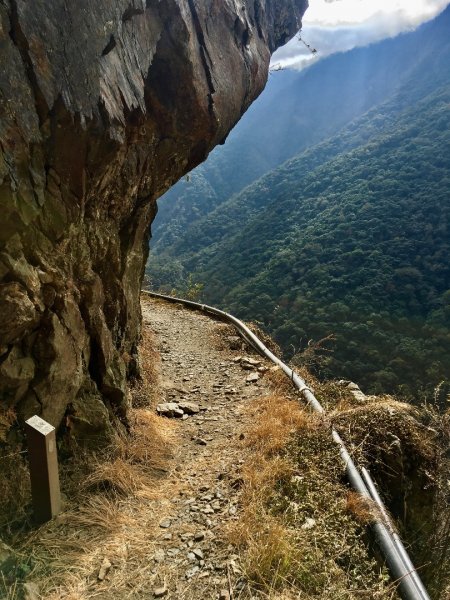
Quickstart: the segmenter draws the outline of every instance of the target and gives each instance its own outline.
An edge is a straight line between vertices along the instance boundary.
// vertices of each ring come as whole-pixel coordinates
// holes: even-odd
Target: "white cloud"
[[[326,0],[311,0],[310,6],[305,15],[304,25],[327,26],[359,24],[369,20],[378,15],[416,25],[425,20],[433,17],[449,3],[443,0]]]
[[[310,49],[296,39],[292,40],[283,48],[273,55],[273,63],[289,67],[301,68],[333,53],[346,51],[358,46],[364,46],[415,28],[422,23],[435,17],[449,4],[450,0],[310,0],[310,5],[303,19],[302,39],[312,47],[318,50],[317,54],[312,54]]]

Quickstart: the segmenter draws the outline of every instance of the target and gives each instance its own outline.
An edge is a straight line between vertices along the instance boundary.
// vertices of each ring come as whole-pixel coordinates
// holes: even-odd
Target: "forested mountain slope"
[[[184,257],[180,267],[205,283],[205,300],[223,306],[244,318],[258,319],[273,333],[288,355],[303,349],[310,339],[319,339],[334,333],[336,337],[334,351],[321,366],[323,374],[351,378],[371,392],[399,391],[416,396],[446,380],[450,371],[450,92],[450,43],[448,39],[449,10],[435,23],[434,54],[418,64],[398,91],[387,101],[360,118],[337,135],[274,170],[198,223],[192,239],[181,239],[173,249],[174,258]]]
[[[448,36],[448,30],[438,20],[421,26],[417,31],[346,53],[332,56],[301,72],[289,71],[276,72],[270,79],[265,91],[229,136],[225,145],[216,148],[205,163],[193,171],[188,180],[181,180],[158,202],[159,213],[152,227],[152,250],[158,254],[170,249],[180,236],[191,239],[196,233],[189,228],[243,188],[288,159],[332,135],[351,121],[391,96],[420,64],[427,63],[439,48],[441,37]]]

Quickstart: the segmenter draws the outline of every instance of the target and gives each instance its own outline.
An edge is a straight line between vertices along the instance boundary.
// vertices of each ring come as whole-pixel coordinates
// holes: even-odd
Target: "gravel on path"
[[[239,442],[243,430],[251,418],[247,406],[251,400],[269,393],[269,386],[265,383],[264,373],[270,366],[265,360],[257,356],[247,347],[236,342],[236,333],[230,326],[216,321],[200,313],[152,299],[142,299],[143,327],[151,329],[156,338],[161,356],[161,392],[158,404],[159,413],[179,420],[179,437],[170,477],[178,493],[163,502],[155,501],[152,508],[156,515],[160,511],[159,532],[151,573],[154,584],[153,597],[202,599],[237,598],[244,584],[238,556],[226,538],[227,525],[239,518],[239,501],[240,467],[244,461],[243,449]],[[260,374],[258,378],[248,376],[254,373]],[[166,411],[168,402],[173,406]],[[257,360],[246,361],[250,357]]]

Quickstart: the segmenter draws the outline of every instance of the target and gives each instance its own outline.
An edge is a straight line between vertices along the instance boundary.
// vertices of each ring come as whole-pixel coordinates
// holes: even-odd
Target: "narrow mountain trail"
[[[117,430],[105,448],[79,448],[59,466],[64,509],[56,518],[39,527],[27,523],[8,541],[29,573],[27,580],[39,597],[51,600],[129,600],[161,598],[185,600],[291,600],[298,598],[324,600],[392,600],[398,597],[385,569],[379,566],[368,550],[364,528],[369,514],[344,483],[342,462],[329,433],[329,422],[304,409],[291,385],[278,368],[254,353],[229,325],[178,305],[142,296],[141,302],[143,318],[140,354],[143,377],[131,391],[127,431]],[[397,409],[400,415],[389,429],[399,436],[407,434],[411,411],[406,405],[373,398],[365,407],[378,446],[386,428],[386,415]],[[343,427],[356,427],[350,415],[354,406],[358,423],[361,419],[361,405],[348,390],[334,383],[321,385],[316,381],[322,400],[342,406]],[[23,596],[8,591],[7,600],[17,600]],[[367,437],[367,426],[361,429],[363,444]]]
[[[269,387],[264,381],[264,372],[271,366],[241,350],[241,342],[237,340],[233,329],[198,313],[158,301],[145,299],[142,303],[144,328],[150,328],[156,337],[161,358],[161,402],[176,403],[194,414],[179,419],[175,453],[171,478],[179,492],[171,498],[154,503],[153,510],[160,515],[159,534],[155,542],[155,566],[152,574],[155,581],[154,594],[170,598],[223,599],[236,597],[240,587],[239,559],[226,539],[227,526],[238,518],[239,489],[240,483],[239,469],[244,460],[244,450],[238,440],[245,435],[241,432],[250,422],[249,402],[269,392]],[[249,357],[251,362],[239,361],[241,356]]]
[[[75,454],[61,465],[61,487],[63,494],[63,509],[60,515],[37,529],[33,527],[18,533],[11,544],[19,553],[21,562],[31,565],[32,573],[28,581],[41,596],[49,600],[110,600],[166,598],[176,600],[226,600],[267,598],[267,594],[249,591],[239,551],[231,543],[233,532],[241,523],[246,468],[253,448],[248,439],[261,400],[270,396],[273,366],[248,348],[232,327],[186,308],[142,296],[143,327],[140,355],[143,378],[131,390],[127,433],[118,429],[105,448],[74,448]],[[18,600],[13,593],[7,600]]]

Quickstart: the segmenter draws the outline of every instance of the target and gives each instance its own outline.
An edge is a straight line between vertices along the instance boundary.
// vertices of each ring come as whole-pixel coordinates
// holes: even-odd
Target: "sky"
[[[304,16],[301,37],[312,49],[316,49],[318,53],[313,53],[297,37],[275,53],[272,60],[272,68],[289,67],[301,69],[324,57],[337,52],[342,52],[358,46],[362,46],[412,30],[422,23],[435,17],[449,4],[450,0],[309,0],[310,5]]]

